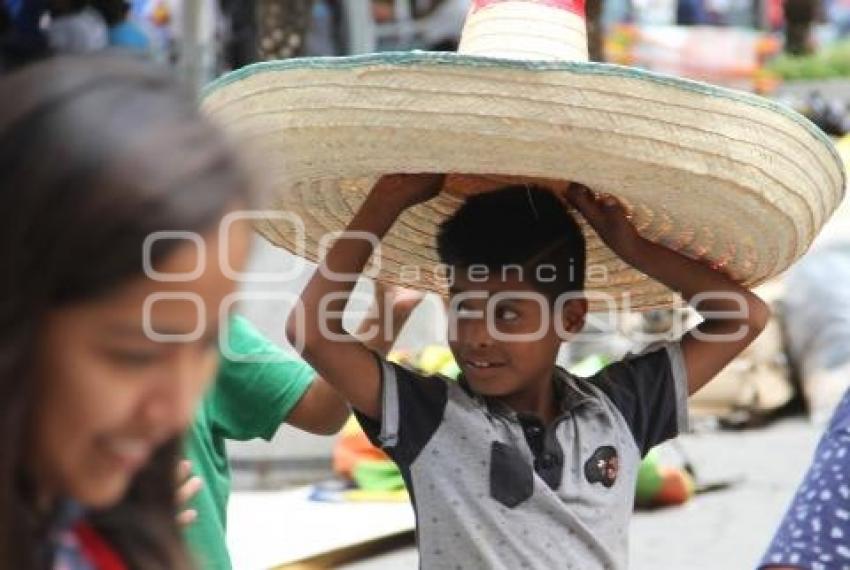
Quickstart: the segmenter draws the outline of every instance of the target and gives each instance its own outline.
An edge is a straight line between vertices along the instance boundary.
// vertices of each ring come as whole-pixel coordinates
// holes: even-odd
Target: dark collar
[[[597,403],[594,394],[584,391],[578,379],[567,371],[560,367],[556,367],[553,378],[556,397],[562,412],[571,412],[584,405]]]
[[[594,396],[582,390],[576,378],[561,367],[556,366],[552,378],[556,400],[562,414],[572,412],[582,406],[596,402]],[[471,388],[462,374],[458,380],[461,387],[483,408],[489,413],[516,421],[518,413],[502,402],[479,394]]]

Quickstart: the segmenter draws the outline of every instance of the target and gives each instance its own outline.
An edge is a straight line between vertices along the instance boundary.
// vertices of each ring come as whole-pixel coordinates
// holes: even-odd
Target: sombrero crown
[[[803,253],[844,196],[844,174],[841,162],[828,138],[805,118],[769,100],[749,94],[636,69],[588,61],[582,0],[475,0],[472,4],[457,53],[409,52],[335,58],[307,58],[255,64],[222,77],[206,90],[203,106],[224,127],[255,144],[264,173],[272,178],[275,192],[270,206],[296,215],[270,216],[257,227],[270,241],[311,260],[319,259],[324,235],[344,228],[379,174],[396,172],[443,172],[575,181],[622,198],[633,210],[634,222],[643,236],[694,257],[708,260],[750,287],[782,272]],[[437,223],[455,211],[468,187],[460,185],[405,213],[384,241],[380,252],[380,279],[440,292],[445,284],[434,249]],[[622,263],[588,230],[588,291],[609,295],[635,309],[665,306],[677,300],[671,291]]]

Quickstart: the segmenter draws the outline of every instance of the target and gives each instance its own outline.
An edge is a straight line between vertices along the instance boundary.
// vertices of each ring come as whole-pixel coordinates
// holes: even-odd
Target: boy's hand
[[[437,195],[443,187],[445,180],[445,174],[419,173],[415,174],[394,174],[382,176],[372,189],[371,196],[380,200],[382,204],[394,205],[403,210],[431,199]]]
[[[376,300],[378,297],[378,293],[381,289],[388,300],[389,306],[392,308],[393,318],[399,321],[406,321],[410,316],[415,308],[422,302],[425,297],[426,293],[423,291],[412,289],[390,284],[380,284],[376,283]]]
[[[628,262],[632,262],[639,247],[644,241],[637,232],[626,209],[615,196],[596,194],[587,187],[573,182],[562,196],[567,202],[578,210],[607,246],[616,254]]]
[[[346,239],[344,233],[330,248],[301,295],[301,311],[293,311],[287,321],[287,338],[294,345],[299,347],[305,360],[356,409],[368,417],[379,420],[381,412],[381,371],[372,351],[359,339],[345,330],[341,317],[355,284],[355,280],[332,278],[333,274],[360,274],[373,253],[374,242],[362,239]],[[445,176],[441,174],[394,174],[380,178],[347,227],[347,232],[366,233],[382,239],[405,209],[433,198],[443,189]],[[406,294],[397,293],[403,298],[394,297],[394,313],[412,309],[413,300]],[[392,335],[382,335],[381,340],[388,339],[383,347],[372,346],[372,350],[387,351],[398,331],[394,330]],[[399,331],[404,319],[394,319]]]
[[[367,346],[372,350],[382,355],[386,356],[392,348],[402,329],[417,306],[421,303],[425,296],[424,292],[375,281],[374,286],[374,301],[369,311],[360,324],[356,335]]]
[[[671,289],[680,293],[705,319],[700,325],[680,340],[687,373],[689,394],[696,392],[751,343],[766,325],[770,311],[763,301],[727,276],[701,261],[694,260],[658,244],[642,238],[635,229],[624,206],[614,196],[597,196],[582,185],[572,183],[562,198],[577,209],[612,251],[632,266]]]

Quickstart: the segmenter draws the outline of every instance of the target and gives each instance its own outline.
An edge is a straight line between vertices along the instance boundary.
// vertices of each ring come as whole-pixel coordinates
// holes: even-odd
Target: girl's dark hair
[[[473,265],[483,265],[499,276],[503,267],[521,266],[535,288],[553,300],[564,293],[584,290],[586,248],[583,234],[577,223],[551,191],[531,185],[512,185],[496,190],[472,196],[449,218],[438,228],[437,249],[441,261],[448,265],[467,268]],[[552,269],[544,273],[536,270],[545,265]],[[545,279],[536,279],[539,272]]]
[[[209,231],[228,209],[247,203],[250,185],[219,133],[198,115],[193,100],[181,94],[170,77],[147,64],[130,59],[104,56],[83,58],[57,58],[26,68],[0,81],[0,239],[0,569],[27,570],[43,567],[43,537],[33,519],[33,506],[22,491],[28,484],[22,468],[35,401],[33,370],[35,342],[46,312],[100,296],[142,273],[143,242],[150,233],[162,230]],[[127,560],[131,569],[181,569],[189,566],[175,519],[174,471],[179,457],[179,443],[174,441],[160,449],[148,466],[136,476],[126,497],[116,507],[92,515],[92,521]],[[179,242],[161,239],[151,255],[154,264],[166,257]]]

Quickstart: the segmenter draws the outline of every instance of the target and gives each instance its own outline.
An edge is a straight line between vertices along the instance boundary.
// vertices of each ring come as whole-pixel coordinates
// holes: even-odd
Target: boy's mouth
[[[477,370],[483,370],[497,368],[504,366],[504,363],[491,361],[487,360],[481,360],[477,359],[473,360],[468,359],[464,361],[464,366]]]

